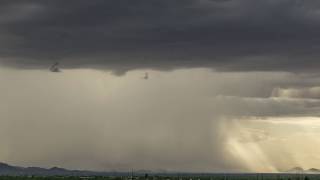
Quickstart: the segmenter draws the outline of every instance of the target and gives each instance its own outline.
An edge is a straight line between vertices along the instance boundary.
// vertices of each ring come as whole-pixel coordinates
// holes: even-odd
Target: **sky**
[[[67,0],[0,0],[0,144],[0,161],[16,165],[49,167],[56,166],[73,169],[85,169],[103,171],[128,171],[132,169],[141,170],[199,172],[281,172],[297,166],[304,168],[320,168],[320,156],[317,151],[320,147],[320,87],[319,59],[320,41],[320,2],[304,0],[169,0]],[[56,61],[61,72],[50,72],[50,68]]]

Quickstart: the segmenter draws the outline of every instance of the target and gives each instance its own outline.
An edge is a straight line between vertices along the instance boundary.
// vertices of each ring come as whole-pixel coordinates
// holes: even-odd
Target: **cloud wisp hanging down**
[[[317,1],[295,0],[188,0],[182,1],[160,0],[141,0],[137,1],[123,0],[113,0],[109,1],[99,0],[92,1],[78,0],[65,1],[59,0],[54,1],[46,0],[21,0],[13,1],[5,0],[0,2],[0,63],[21,68],[40,68],[47,67],[56,61],[61,62],[65,68],[78,68],[76,67],[107,69],[120,73],[129,70],[143,68],[149,68],[166,70],[171,69],[189,67],[211,67],[218,70],[227,71],[255,71],[259,70],[276,71],[314,71],[320,67],[318,62],[320,35],[320,26],[319,15],[320,5]]]

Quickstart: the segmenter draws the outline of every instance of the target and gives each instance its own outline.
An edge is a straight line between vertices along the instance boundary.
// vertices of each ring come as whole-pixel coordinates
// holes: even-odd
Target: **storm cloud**
[[[319,135],[320,123],[320,76],[319,72],[320,32],[320,2],[304,0],[70,0],[0,0],[0,143],[0,161],[26,166],[58,166],[78,169],[111,170],[127,171],[132,168],[139,169],[203,172],[276,172],[298,166],[305,168],[317,168],[320,157],[316,147],[320,147]]]
[[[186,0],[182,1],[162,0],[140,0],[136,1],[124,0],[97,0],[93,1],[77,0],[66,1],[58,0],[53,1],[47,0],[19,0],[15,1],[3,0],[0,4],[0,49],[1,63],[7,65],[20,68],[46,68],[54,62],[59,60],[64,68],[86,68],[107,69],[119,73],[135,69],[148,68],[166,70],[178,68],[209,67],[222,71],[315,71],[320,67],[318,62],[320,37],[320,24],[319,17],[320,3],[315,1],[299,0]]]

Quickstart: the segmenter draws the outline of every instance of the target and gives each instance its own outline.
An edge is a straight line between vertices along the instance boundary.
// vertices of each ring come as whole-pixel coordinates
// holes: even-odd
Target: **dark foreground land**
[[[147,175],[136,176],[132,178],[131,176],[0,176],[0,180],[63,180],[87,180],[85,179],[92,180],[320,180],[320,174],[204,174],[188,174],[156,175],[149,175],[145,174]]]

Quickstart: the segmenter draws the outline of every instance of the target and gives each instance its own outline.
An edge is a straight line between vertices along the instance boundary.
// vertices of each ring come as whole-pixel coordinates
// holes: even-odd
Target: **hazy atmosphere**
[[[21,166],[58,167],[104,171],[121,171],[140,170],[198,172],[282,172],[297,166],[304,168],[320,168],[320,72],[320,2],[304,0],[116,0],[0,0],[0,161]]]

